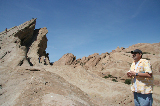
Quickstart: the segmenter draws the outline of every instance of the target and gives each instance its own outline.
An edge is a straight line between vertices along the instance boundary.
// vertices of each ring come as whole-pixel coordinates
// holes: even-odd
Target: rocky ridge
[[[7,106],[11,105],[16,106],[26,105],[25,106],[31,105],[38,106],[61,106],[59,105],[68,106],[72,105],[81,106],[118,106],[116,105],[122,106],[126,105],[133,106],[133,96],[130,90],[130,86],[124,83],[124,80],[127,79],[126,74],[132,62],[131,54],[129,52],[137,48],[141,49],[144,53],[143,58],[149,59],[153,67],[155,80],[155,88],[153,96],[154,101],[153,106],[160,105],[159,78],[159,72],[160,64],[159,60],[160,56],[160,43],[150,44],[146,44],[142,43],[130,46],[129,48],[120,48],[118,47],[110,53],[107,52],[100,55],[97,52],[87,57],[83,57],[82,59],[76,59],[76,56],[70,53],[66,54],[51,66],[49,63],[49,54],[45,50],[47,47],[47,40],[46,35],[48,31],[46,27],[38,29],[35,29],[36,19],[32,19],[22,24],[14,27],[0,33],[0,74],[0,106]],[[102,78],[108,75],[112,75],[112,78]],[[46,63],[44,66],[44,57],[46,57]],[[114,77],[118,82],[112,80]],[[41,60],[37,59],[41,56]]]
[[[36,19],[31,19],[31,20],[24,23],[18,26],[13,27],[9,29],[6,30],[8,31],[4,31],[0,33],[0,54],[0,64],[1,62],[2,66],[6,66],[14,68],[14,67],[24,65],[28,66],[32,65],[38,65],[39,62],[37,61],[40,55],[41,56],[46,56],[46,54],[47,54],[45,50],[47,47],[47,40],[46,35],[48,32],[47,28],[46,27],[38,29],[35,29]],[[14,64],[12,64],[13,62],[14,60]]]
[[[158,77],[160,74],[160,43],[149,44],[147,43],[140,43],[130,46],[131,47],[124,49],[126,48],[121,47],[121,48],[118,47],[110,53],[107,52],[100,55],[97,53],[92,54],[87,57],[82,57],[82,59],[77,59],[76,61],[76,56],[70,53],[71,54],[66,54],[64,55],[57,61],[52,65],[57,66],[69,65],[75,68],[78,67],[78,68],[81,67],[85,68],[86,70],[90,70],[95,73],[102,77],[106,76],[106,75],[110,74],[117,78],[118,82],[119,81],[125,82],[123,81],[129,77],[126,76],[126,72],[130,69],[129,68],[133,61],[132,56],[130,52],[138,48],[139,50],[140,48],[143,52],[143,57],[141,58],[149,60],[151,62],[153,73],[154,71],[155,79],[154,84],[156,85],[160,85],[159,79]]]

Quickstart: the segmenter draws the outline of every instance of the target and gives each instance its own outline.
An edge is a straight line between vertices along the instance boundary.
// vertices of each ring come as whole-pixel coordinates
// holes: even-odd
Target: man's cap
[[[138,49],[133,50],[135,51],[131,51],[132,55],[134,53],[138,53],[142,54],[142,51]]]

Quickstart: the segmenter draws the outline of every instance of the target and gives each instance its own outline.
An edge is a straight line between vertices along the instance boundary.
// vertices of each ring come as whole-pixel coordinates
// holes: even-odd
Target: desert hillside
[[[143,58],[149,60],[151,63],[153,72],[154,80],[153,106],[157,106],[160,105],[160,43],[155,43],[151,44],[145,43],[139,43],[126,48],[120,47],[122,48],[117,47],[116,49],[109,53],[108,52],[100,54],[96,53],[90,55],[90,56],[77,59],[72,53],[65,54],[57,61],[51,66],[48,55],[45,51],[47,47],[47,39],[46,35],[48,31],[46,27],[35,30],[36,20],[34,18],[18,26],[15,26],[0,33],[0,105],[3,106],[45,106],[125,106],[133,106],[133,95],[130,90],[130,85],[124,83],[129,79],[126,75],[127,70],[128,71],[133,60],[132,59],[130,52],[135,49],[141,49],[143,52]]]

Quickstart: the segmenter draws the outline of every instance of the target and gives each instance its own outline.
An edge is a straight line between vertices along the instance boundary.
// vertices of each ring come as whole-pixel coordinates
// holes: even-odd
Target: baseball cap
[[[133,50],[135,51],[131,51],[132,55],[134,53],[138,53],[142,54],[142,51],[138,49]]]

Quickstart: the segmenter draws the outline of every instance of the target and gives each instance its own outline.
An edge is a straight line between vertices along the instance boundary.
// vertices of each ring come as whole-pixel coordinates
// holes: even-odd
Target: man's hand
[[[131,77],[131,73],[129,72],[127,72],[127,76],[130,77]]]
[[[136,72],[132,71],[130,71],[131,76],[135,76],[136,74]]]
[[[130,77],[135,76],[136,72],[132,71],[128,71],[130,72],[127,72],[127,76]]]

